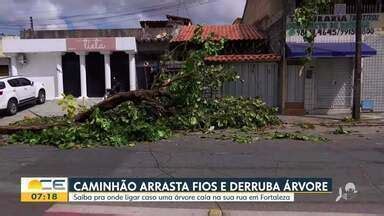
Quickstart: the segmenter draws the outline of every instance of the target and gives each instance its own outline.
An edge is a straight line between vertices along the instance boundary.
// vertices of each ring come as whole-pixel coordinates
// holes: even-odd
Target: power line
[[[190,17],[190,14],[187,6],[185,2],[186,1],[183,1],[184,5],[184,7],[187,17]]]
[[[28,8],[28,13],[26,14],[35,15],[33,16],[39,15],[43,13],[45,14],[48,13],[52,12],[52,10],[35,10]],[[121,10],[125,10],[132,7],[130,6],[132,5],[128,5],[125,7],[121,7],[121,4],[114,4]],[[82,10],[71,10],[71,12],[76,12],[74,13],[75,15],[77,11],[78,16],[79,15],[84,14],[84,9],[80,9]],[[113,1],[108,1],[108,6],[113,5]],[[20,17],[24,18],[24,14],[21,16],[13,16],[16,17]],[[93,13],[89,13],[89,15],[95,14]]]
[[[108,23],[113,23],[125,21],[130,20],[137,20],[137,17],[135,17],[129,18],[129,16],[140,14],[142,13],[136,13],[138,12],[133,13],[131,12],[130,14],[126,13],[125,16],[117,15],[113,15],[109,16],[99,17],[96,19],[86,19],[78,21],[73,22],[69,19],[70,24],[76,25],[78,27],[89,26],[94,27],[94,25],[89,25],[89,23],[93,23],[95,21],[99,20],[103,20],[103,24]],[[164,10],[169,11],[171,11],[175,9],[175,7],[171,8],[164,8],[160,10],[155,10],[151,11],[151,15],[157,14],[162,15],[164,11]],[[198,5],[192,5],[189,7],[193,7],[200,6],[205,4],[212,3],[217,1],[219,0],[211,0]],[[66,27],[66,24],[59,23],[58,26],[61,26]],[[44,27],[45,24],[43,24],[39,23],[39,27]],[[114,20],[105,21],[109,19],[116,19]],[[48,24],[45,25],[55,25],[52,23]],[[97,23],[94,24],[97,25]]]
[[[91,18],[85,18],[81,20],[76,21],[68,20],[65,21],[69,22],[74,25],[87,24],[91,22],[92,23],[103,20],[103,23],[108,22],[117,22],[121,21],[118,19],[124,19],[124,20],[128,17],[136,15],[143,13],[143,11],[139,11],[141,12],[133,12],[121,14],[117,14],[106,16],[102,16]],[[167,11],[172,9],[173,8],[165,7],[167,8],[163,8],[149,11],[150,10],[145,11],[145,13],[149,13],[150,12],[151,14],[156,13],[163,13],[163,11]],[[58,23],[39,23],[39,26],[52,25],[54,25]],[[129,19],[132,20],[137,20],[137,17],[133,17]],[[118,20],[110,21],[105,21],[109,19],[116,19]],[[62,23],[57,24],[59,25],[63,25]],[[60,20],[61,22],[64,20]]]
[[[125,21],[136,20],[137,22],[138,18],[136,17],[128,17],[120,16],[122,17],[113,18],[113,20],[108,20],[108,18],[101,23],[98,23],[85,21],[70,23],[68,24],[72,25],[76,25],[76,28],[86,28],[91,27],[93,28],[98,25],[101,26],[99,25],[107,26],[106,28],[107,28],[113,27],[113,24],[125,22]],[[159,12],[152,13],[152,15],[157,16],[159,16],[164,15],[164,11],[157,11]],[[58,27],[64,28],[68,25],[66,24],[61,23],[59,24],[53,24],[51,25],[55,25]],[[38,28],[42,28],[47,27],[44,25],[39,25]],[[108,27],[108,23],[110,26]]]
[[[177,14],[177,16],[179,16],[180,8],[182,0],[178,0]]]
[[[154,14],[161,13],[165,11],[170,11],[175,9],[179,10],[180,6],[184,6],[185,11],[189,14],[188,7],[190,8],[207,4],[213,3],[220,0],[206,0],[202,2],[198,0],[187,2],[183,0],[178,0],[178,2],[171,2],[163,4],[159,4],[154,6],[143,7],[133,11],[119,13],[117,14],[110,14],[115,12],[113,10],[104,13],[88,15],[86,14],[71,15],[53,19],[45,19],[46,22],[40,22],[40,20],[35,18],[35,24],[37,24],[37,28],[42,28],[46,27],[50,25],[54,25],[58,28],[63,27],[61,28],[66,28],[67,24],[62,22],[67,22],[72,25],[76,25],[76,27],[94,27],[94,25],[100,25],[111,24],[124,21],[137,19],[137,17],[131,18],[128,17],[132,16],[145,13]],[[0,21],[0,26],[6,26],[11,29],[21,28],[27,25],[27,22],[23,21],[23,24],[9,23],[1,23]],[[95,23],[95,22],[103,20],[102,24]],[[115,11],[121,11],[122,7],[120,9]],[[114,20],[107,20],[109,19],[116,19]]]
[[[125,8],[121,8],[117,10],[108,11],[104,13],[94,14],[96,13],[83,14],[85,13],[66,16],[60,16],[59,18],[37,19],[39,20],[46,21],[50,21],[48,22],[42,23],[39,25],[47,25],[56,24],[51,22],[61,22],[64,20],[69,20],[73,22],[95,21],[107,18],[112,18],[120,16],[126,16],[135,15],[143,13],[150,13],[154,11],[163,10],[165,10],[177,7],[178,9],[181,5],[182,4],[179,2],[169,2],[169,3],[154,5],[156,6],[151,6],[140,8],[134,11],[126,12],[127,11],[122,12],[121,11]],[[203,3],[199,0],[193,0],[195,1],[191,1],[187,4],[197,4],[195,3],[205,4],[206,4],[213,0],[207,0],[209,1]],[[19,26],[21,24],[14,24],[18,22],[14,22],[13,24],[9,24],[10,25],[15,25]],[[37,18],[38,18],[38,15],[33,16]],[[20,20],[20,21],[24,23],[24,20]],[[116,12],[120,12],[121,13],[116,14]],[[184,5],[186,5],[185,1],[184,3],[183,1]],[[107,15],[110,14],[113,13],[113,15]],[[214,0],[212,1],[216,1],[218,0]]]
[[[92,13],[86,14],[84,13],[66,16],[61,16],[58,18],[41,18],[38,20],[47,21],[61,21],[65,19],[75,19],[79,17],[80,21],[85,20],[90,20],[94,18],[100,19],[109,16],[105,16],[112,13],[114,13],[114,16],[122,16],[126,14],[134,13],[135,14],[152,10],[154,10],[172,6],[169,2],[165,4],[161,4],[153,6],[138,8],[137,10],[131,11],[125,11],[124,8],[120,8],[117,10],[113,10],[102,13],[97,13],[99,14]],[[14,21],[14,23],[20,22],[24,23],[25,22],[24,18],[23,20]],[[34,17],[40,17],[38,16],[42,14],[35,14]],[[115,15],[116,11],[121,13],[116,14]],[[51,24],[53,23],[48,23]],[[13,24],[8,24],[11,25]]]
[[[21,27],[13,27],[1,26],[0,24],[0,30],[6,29],[7,30],[19,30],[23,28]]]
[[[123,23],[121,22],[133,20],[137,20],[137,17],[121,17],[119,18],[114,18],[114,20],[104,21],[103,22],[103,23],[84,22],[68,23],[71,25],[76,25],[77,28],[82,28],[93,27],[97,25],[101,25],[108,26],[108,24]],[[60,27],[60,26],[63,28],[67,26],[67,24],[60,23],[62,24],[51,24],[53,25],[57,25],[55,26]],[[44,28],[47,26],[45,25],[40,25],[36,28]],[[161,13],[158,13],[158,15],[163,15],[162,11]],[[112,27],[111,25],[110,27]],[[106,28],[108,28],[107,26]]]
[[[71,15],[67,16],[60,16],[60,19],[74,19],[78,18],[82,19],[87,18],[92,19],[95,15],[95,19],[96,18],[100,17],[100,15],[107,15],[111,13],[122,12],[119,14],[114,14],[117,15],[123,15],[133,13],[137,13],[155,10],[170,7],[174,7],[178,5],[179,4],[174,2],[170,2],[168,3],[155,5],[139,8],[136,9],[136,10],[128,12],[125,10],[128,8],[120,8],[117,10],[113,10],[107,11],[103,13],[99,13],[97,14],[93,13],[83,14],[85,13]],[[56,20],[54,19],[45,19],[48,20]],[[196,1],[196,0],[192,2],[191,3],[197,2]]]

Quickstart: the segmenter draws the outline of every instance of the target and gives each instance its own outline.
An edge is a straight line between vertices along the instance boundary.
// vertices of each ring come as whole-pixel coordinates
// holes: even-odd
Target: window
[[[0,76],[8,76],[9,72],[9,69],[7,65],[0,65]]]
[[[25,78],[19,78],[18,81],[19,79],[20,86],[27,86],[31,85],[31,81]]]
[[[9,85],[12,87],[16,87],[20,86],[19,81],[18,79],[12,79],[8,80]]]
[[[5,87],[6,87],[4,82],[0,82],[0,90],[5,89]]]

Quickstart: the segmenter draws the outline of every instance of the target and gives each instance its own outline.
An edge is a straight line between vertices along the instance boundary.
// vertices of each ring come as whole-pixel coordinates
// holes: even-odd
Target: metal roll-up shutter
[[[317,60],[316,69],[316,76],[317,98],[317,108],[322,109],[342,109],[351,107],[352,95],[352,86],[353,66],[353,62],[351,58],[338,58],[336,59],[327,59]]]
[[[252,98],[259,97],[270,106],[277,106],[278,100],[278,67],[277,63],[237,63],[233,64],[234,68],[240,77],[240,81],[233,82],[229,83],[225,83],[223,89],[223,95],[232,96],[237,96],[248,97]]]
[[[288,65],[288,72],[287,77],[288,75],[287,81],[288,83],[287,102],[295,102],[304,103],[304,73],[303,66],[299,65]]]
[[[373,35],[368,35],[364,37],[364,42],[373,48],[377,50],[377,55],[369,57],[363,59],[362,90],[362,100],[374,100],[374,112],[384,112],[384,34],[375,34]]]

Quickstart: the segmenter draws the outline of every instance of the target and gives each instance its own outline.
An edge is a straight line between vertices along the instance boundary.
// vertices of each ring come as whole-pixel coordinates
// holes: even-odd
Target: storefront
[[[103,97],[107,89],[111,89],[113,80],[117,80],[121,86],[121,90],[136,90],[137,85],[135,55],[137,51],[136,45],[136,41],[134,37],[114,37],[104,38],[77,38],[55,39],[7,39],[3,40],[3,51],[10,59],[10,73],[13,77],[19,75],[28,77],[32,80],[42,82],[45,86],[47,90],[47,99],[59,98],[64,94],[70,94],[75,96],[84,98],[93,97]]]
[[[352,14],[335,14],[317,15],[313,26],[316,34],[315,43],[315,51],[313,61],[305,68],[299,67],[296,60],[306,55],[302,36],[303,32],[292,19],[292,17],[288,17],[286,37],[287,49],[287,91],[288,97],[286,103],[285,113],[291,114],[316,113],[347,113],[351,111],[351,107],[353,90],[353,77],[355,50],[355,16]],[[383,92],[384,88],[383,81],[384,81],[383,70],[384,61],[383,48],[384,44],[383,29],[384,17],[382,13],[368,13],[363,15],[362,26],[363,56],[362,65],[361,104],[367,104],[362,106],[362,110],[367,111],[384,112],[384,96]],[[296,87],[294,79],[300,79],[297,83],[302,83],[304,84]],[[298,99],[294,98],[303,88],[304,94],[299,94]],[[298,72],[302,77],[297,78]],[[301,69],[301,73],[296,71]]]
[[[353,78],[355,47],[355,43],[346,42],[344,43],[315,43],[312,56],[313,60],[304,67],[301,59],[307,56],[306,50],[308,45],[301,43],[287,43],[287,56],[288,60],[287,83],[287,92],[286,113],[295,115],[306,114],[323,114],[348,113],[351,111],[353,91]],[[376,50],[366,44],[362,44],[362,51],[363,57],[366,58],[376,55]]]

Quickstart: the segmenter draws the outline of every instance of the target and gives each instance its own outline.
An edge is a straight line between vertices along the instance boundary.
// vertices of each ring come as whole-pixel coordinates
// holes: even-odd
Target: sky
[[[241,17],[245,4],[245,0],[144,0],[0,0],[0,33],[11,34],[18,34],[19,30],[29,28],[29,17],[33,17],[35,29],[56,29],[99,28],[130,28],[139,27],[138,21],[143,20],[163,20],[167,14],[190,17],[194,23],[205,24],[231,24],[236,17]]]

